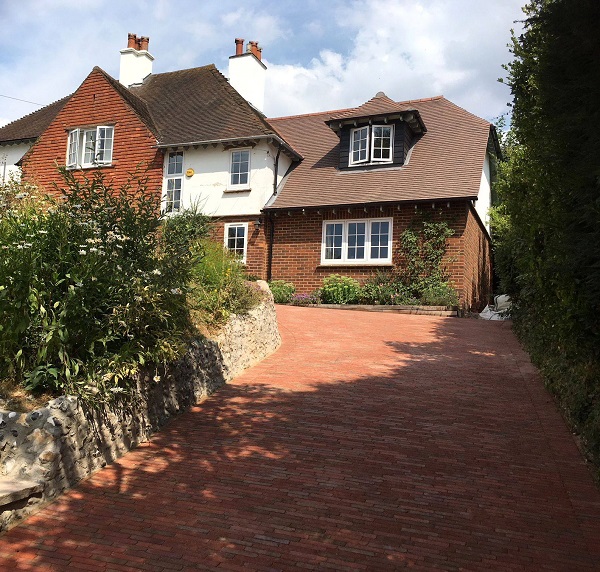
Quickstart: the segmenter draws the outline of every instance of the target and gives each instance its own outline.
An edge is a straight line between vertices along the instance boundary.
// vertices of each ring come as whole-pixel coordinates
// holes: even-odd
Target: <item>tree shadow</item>
[[[535,375],[529,375],[517,343],[506,323],[360,313],[288,308],[284,348],[166,426],[164,430],[0,538],[0,567],[5,569],[200,570],[289,570],[293,569],[392,570],[407,567],[434,569],[594,569],[593,534],[599,532],[600,498],[558,413]],[[572,499],[585,492],[585,511]],[[316,315],[322,328],[313,329]]]

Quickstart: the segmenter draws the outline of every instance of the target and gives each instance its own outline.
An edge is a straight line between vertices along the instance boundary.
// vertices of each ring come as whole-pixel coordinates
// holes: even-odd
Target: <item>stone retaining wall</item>
[[[154,381],[155,371],[139,376],[135,401],[126,407],[115,406],[94,410],[88,409],[73,396],[63,396],[49,402],[46,407],[27,413],[0,411],[0,532],[37,508],[40,503],[52,499],[98,469],[113,461],[135,446],[146,440],[173,416],[193,405],[244,370],[270,354],[280,345],[280,339],[272,297],[265,283],[259,283],[266,293],[264,302],[244,316],[233,316],[215,339],[199,339],[193,342],[186,355],[160,375],[160,381]]]

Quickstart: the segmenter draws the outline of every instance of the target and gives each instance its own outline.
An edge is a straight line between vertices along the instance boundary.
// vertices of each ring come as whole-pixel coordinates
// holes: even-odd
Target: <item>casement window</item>
[[[250,170],[250,150],[234,150],[231,152],[230,165],[230,175],[228,188],[232,189],[249,188]]]
[[[183,152],[173,152],[168,154],[166,162],[166,174],[165,172],[166,185],[163,211],[166,213],[175,213],[181,211],[181,197],[183,182]]]
[[[350,141],[349,165],[355,165],[366,164],[389,163],[393,161],[393,125],[370,125],[357,128],[351,130]]]
[[[234,253],[239,258],[242,263],[246,263],[247,248],[248,222],[243,222],[241,223],[229,223],[225,224],[225,230],[224,243],[227,249]]]
[[[68,136],[67,165],[68,168],[88,168],[103,165],[108,165],[112,164],[113,152],[114,127],[110,126],[98,126],[91,128],[79,128],[70,131]]]
[[[366,219],[342,221],[323,221],[321,264],[325,265],[346,264],[390,264],[392,260],[391,252],[392,228],[392,218],[378,218],[376,219]]]

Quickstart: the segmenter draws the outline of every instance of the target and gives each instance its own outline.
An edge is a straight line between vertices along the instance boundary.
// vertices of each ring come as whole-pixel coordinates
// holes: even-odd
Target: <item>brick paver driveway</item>
[[[72,570],[395,570],[407,567],[424,570],[600,570],[600,496],[568,430],[506,324],[466,320],[281,307],[278,311],[285,343],[277,353],[174,422],[152,440],[94,476],[0,539],[0,570]]]

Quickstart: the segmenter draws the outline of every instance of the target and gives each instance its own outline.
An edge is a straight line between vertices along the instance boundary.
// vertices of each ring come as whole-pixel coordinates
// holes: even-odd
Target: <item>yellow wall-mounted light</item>
[[[188,168],[185,173],[187,177],[192,177],[195,173],[194,169],[192,168]]]

